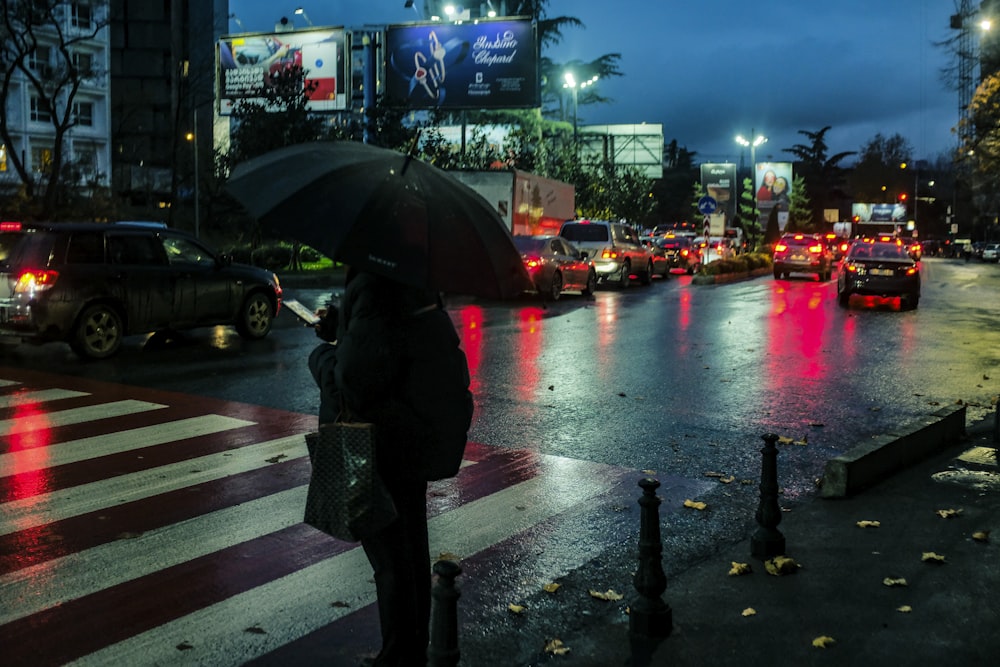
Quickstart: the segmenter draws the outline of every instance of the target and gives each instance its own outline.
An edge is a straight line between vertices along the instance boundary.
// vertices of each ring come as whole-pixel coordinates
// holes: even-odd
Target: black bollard
[[[428,654],[428,667],[457,667],[460,656],[458,641],[457,614],[457,603],[460,593],[455,585],[455,579],[462,571],[457,563],[447,560],[438,560],[433,566],[433,571],[437,576],[436,582],[432,590],[432,611],[430,633],[430,642]]]
[[[638,483],[644,492],[638,502],[641,508],[639,546],[639,565],[634,578],[634,586],[640,595],[630,607],[630,632],[636,636],[652,638],[663,638],[668,636],[672,629],[672,610],[661,597],[666,588],[666,578],[662,566],[662,548],[658,508],[661,502],[655,493],[660,484],[657,479],[645,478]]]
[[[785,538],[777,527],[781,520],[781,511],[778,501],[777,458],[776,442],[779,436],[774,433],[761,436],[766,445],[760,450],[762,454],[762,465],[760,489],[760,502],[755,516],[758,526],[751,539],[751,555],[763,561],[785,553]]]

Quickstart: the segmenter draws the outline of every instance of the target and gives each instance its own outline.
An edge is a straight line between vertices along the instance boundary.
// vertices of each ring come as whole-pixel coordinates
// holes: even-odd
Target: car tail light
[[[913,266],[915,267],[909,267],[906,272],[906,276],[911,276],[917,273],[918,273],[918,267]]]
[[[543,263],[542,259],[538,257],[528,257],[524,259],[524,264],[526,268],[529,272],[534,272],[540,269]]]
[[[21,222],[17,221],[2,221],[0,224],[0,232],[17,232],[22,230],[22,226]]]
[[[814,245],[810,245],[808,248],[809,252],[815,254],[821,254],[822,252],[822,247],[819,243]]]
[[[857,273],[858,271],[858,267],[857,265],[852,263],[853,264],[846,264],[845,267],[846,271],[847,271],[851,273]]]
[[[607,249],[607,248],[602,251],[602,255],[601,255],[603,259],[618,259],[618,252],[613,249]]]
[[[54,286],[58,277],[58,271],[42,270],[32,271],[24,271],[19,275],[14,288],[14,294],[35,293],[48,290]]]
[[[775,247],[775,252],[785,252],[788,248],[787,244],[782,243],[778,243]]]
[[[681,256],[686,257],[689,255],[689,251],[686,249],[684,249],[680,251]]]

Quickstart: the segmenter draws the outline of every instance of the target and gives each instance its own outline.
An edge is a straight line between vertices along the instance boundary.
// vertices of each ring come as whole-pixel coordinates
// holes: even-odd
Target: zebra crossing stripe
[[[42,403],[69,398],[80,397],[90,395],[86,392],[54,388],[16,394],[0,395],[0,408],[4,408],[19,407],[25,405]]]
[[[205,415],[179,420],[49,445],[41,452],[31,449],[0,455],[0,470],[5,476],[30,472],[123,452],[254,425],[254,422],[218,415]]]
[[[0,420],[0,436],[6,436],[63,426],[71,425],[165,408],[169,406],[161,404],[128,399],[119,401],[59,411],[46,412],[42,415]]]
[[[272,465],[268,460],[279,456],[283,460],[307,456],[303,434],[298,434],[243,447],[236,450],[212,454],[126,475],[16,500],[0,504],[0,536],[99,510],[107,506],[110,498],[112,504],[122,504]]]
[[[90,654],[74,662],[79,665],[135,664],[171,664],[181,659],[187,664],[239,665],[274,650],[375,601],[374,585],[370,582],[370,568],[361,548],[355,548],[224,600]],[[464,559],[610,490],[623,473],[609,466],[543,455],[542,460],[558,466],[560,476],[588,479],[588,484],[555,485],[543,474],[433,517],[429,522],[431,553],[450,552]],[[177,646],[184,642],[192,647],[180,656]],[[249,627],[260,627],[265,633],[246,633]],[[333,606],[334,600],[346,604]]]

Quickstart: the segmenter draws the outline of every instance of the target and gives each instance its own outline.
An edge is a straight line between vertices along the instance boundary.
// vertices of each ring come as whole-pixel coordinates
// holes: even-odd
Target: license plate
[[[791,261],[799,262],[806,261],[807,257],[803,255],[795,254],[797,255],[791,255],[790,258]]]
[[[891,269],[882,269],[874,268],[870,270],[871,275],[878,276],[893,276],[895,273],[895,271]]]

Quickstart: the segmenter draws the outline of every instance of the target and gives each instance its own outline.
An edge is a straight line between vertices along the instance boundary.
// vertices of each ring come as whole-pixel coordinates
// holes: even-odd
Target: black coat
[[[468,371],[457,333],[437,295],[370,274],[359,273],[348,281],[339,311],[337,344],[320,344],[310,355],[309,367],[321,391],[319,423],[334,422],[344,407],[352,420],[376,423],[376,445],[380,471],[388,478],[411,476],[424,465],[417,455],[427,456],[427,448],[417,446],[431,439],[432,428],[445,428],[464,437],[471,421],[472,407]]]

